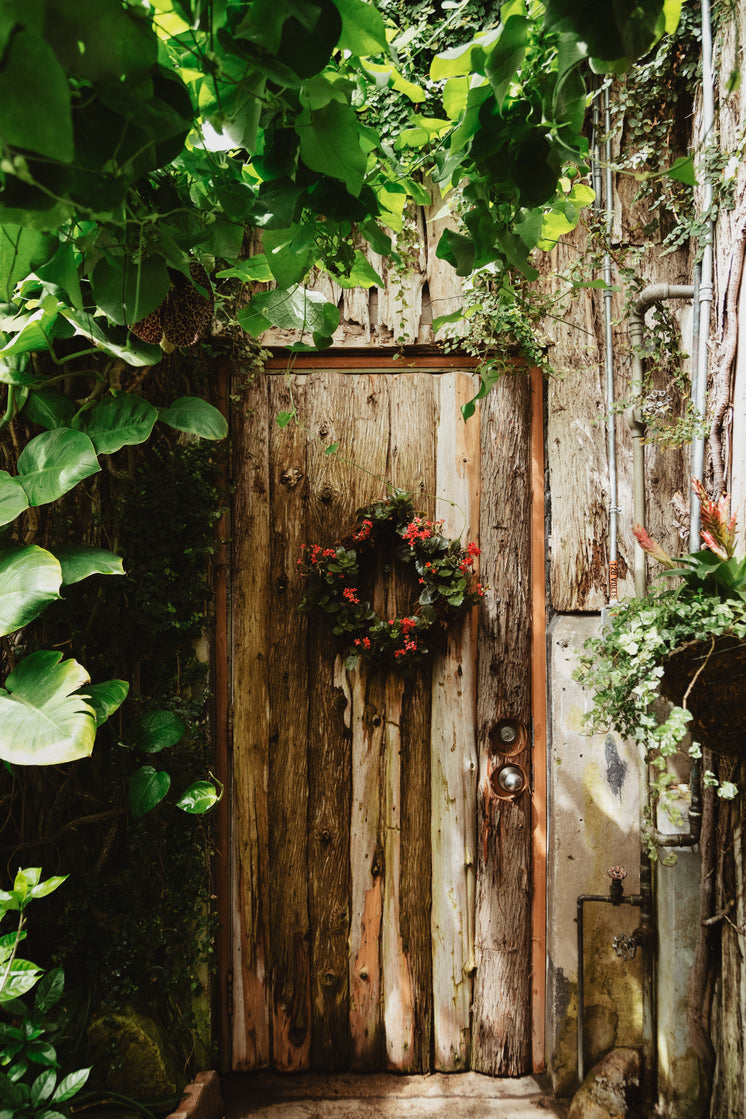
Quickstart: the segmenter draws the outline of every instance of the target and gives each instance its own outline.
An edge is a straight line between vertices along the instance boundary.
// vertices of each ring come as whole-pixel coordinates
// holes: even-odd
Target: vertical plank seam
[[[543,1071],[545,1063],[546,963],[546,813],[547,809],[546,744],[546,607],[544,522],[545,506],[544,483],[543,383],[541,370],[535,367],[531,371],[531,537],[530,548],[532,576],[531,676],[532,736],[533,817],[532,902],[532,1057],[534,1073]]]

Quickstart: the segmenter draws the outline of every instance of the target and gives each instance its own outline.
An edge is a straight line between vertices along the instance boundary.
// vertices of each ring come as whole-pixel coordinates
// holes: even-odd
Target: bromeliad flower
[[[730,515],[730,496],[724,493],[715,503],[708,495],[700,480],[692,479],[692,488],[699,500],[701,521],[701,536],[706,546],[723,560],[731,558],[735,553],[736,515]]]
[[[679,566],[674,560],[662,547],[655,539],[650,536],[645,528],[638,524],[633,527],[633,534],[643,550],[667,568],[675,568]]]

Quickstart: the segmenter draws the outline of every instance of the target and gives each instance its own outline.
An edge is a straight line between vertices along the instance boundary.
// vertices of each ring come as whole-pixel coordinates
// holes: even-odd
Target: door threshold
[[[568,1104],[553,1100],[545,1077],[496,1078],[473,1072],[419,1075],[404,1075],[384,1073],[300,1073],[250,1072],[230,1074],[222,1078],[222,1090],[225,1103],[225,1119],[404,1119],[439,1119],[544,1119],[548,1116],[566,1117]]]

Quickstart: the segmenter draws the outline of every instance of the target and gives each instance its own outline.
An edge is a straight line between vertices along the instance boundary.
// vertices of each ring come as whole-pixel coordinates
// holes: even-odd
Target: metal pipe
[[[618,504],[618,491],[614,402],[614,359],[612,325],[612,273],[610,245],[613,228],[614,209],[613,204],[613,181],[611,163],[611,119],[608,83],[603,93],[605,133],[604,155],[606,168],[605,181],[606,244],[603,263],[604,293],[605,359],[607,427],[609,473],[609,599],[612,603],[617,601],[618,550],[618,519],[620,512]]]
[[[584,1052],[584,929],[583,907],[586,902],[598,902],[611,904],[615,906],[628,905],[640,908],[642,899],[640,894],[622,895],[620,891],[615,897],[613,892],[614,882],[612,882],[612,889],[608,895],[601,895],[583,894],[576,898],[577,922],[578,978],[577,1013],[577,1071],[579,1084],[582,1084],[585,1077]]]
[[[655,303],[671,299],[692,299],[694,292],[693,285],[650,284],[640,293],[629,316],[629,326],[632,354],[631,393],[632,405],[624,412],[632,434],[633,448],[633,516],[635,524],[645,525],[645,452],[644,447],[645,425],[642,412],[644,316],[647,310]],[[638,598],[646,595],[646,555],[636,540],[634,550],[634,571],[635,593]]]
[[[703,420],[706,411],[709,329],[713,292],[713,257],[714,221],[710,218],[707,222],[702,240],[701,277],[699,287],[699,314],[700,318],[696,374],[692,384],[692,398],[696,414]],[[714,78],[712,66],[712,35],[709,0],[701,0],[702,24],[703,145],[712,142],[714,126]],[[704,435],[698,434],[693,441],[691,469],[692,477],[702,481],[704,474]],[[700,526],[700,515],[699,504],[693,492],[690,496],[690,550],[695,551],[699,548]],[[703,185],[703,209],[705,216],[711,214],[713,202],[713,185],[708,174]]]

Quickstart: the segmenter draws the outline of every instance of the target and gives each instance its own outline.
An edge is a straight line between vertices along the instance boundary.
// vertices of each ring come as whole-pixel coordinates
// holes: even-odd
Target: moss
[[[101,1013],[90,1022],[87,1033],[89,1055],[106,1089],[141,1100],[158,1100],[178,1096],[185,1084],[185,1079],[173,1050],[167,1041],[163,1031],[154,1019],[129,1004],[119,1010]]]

